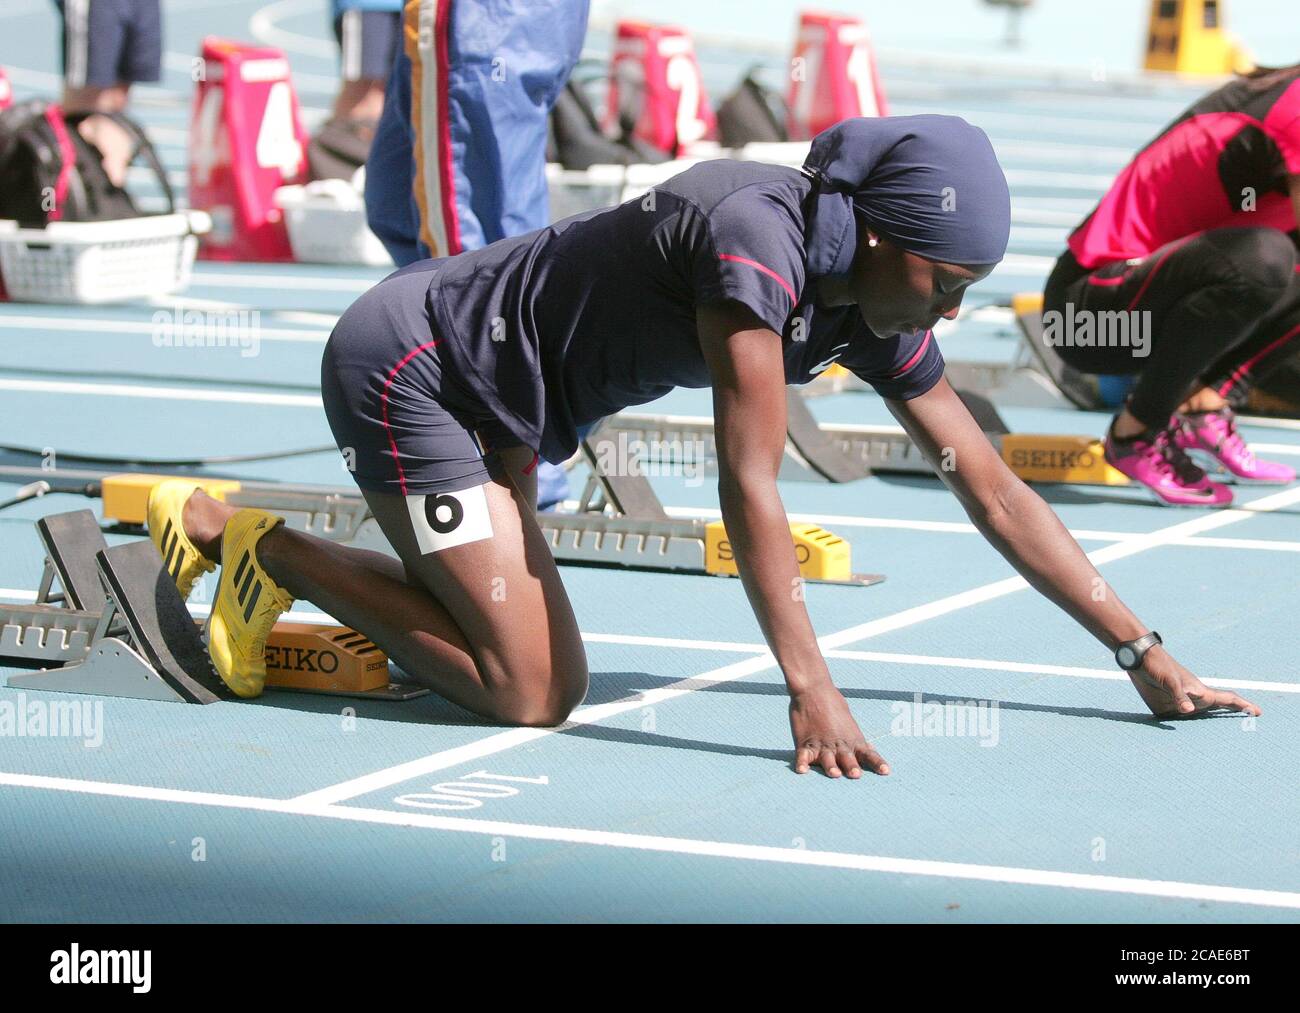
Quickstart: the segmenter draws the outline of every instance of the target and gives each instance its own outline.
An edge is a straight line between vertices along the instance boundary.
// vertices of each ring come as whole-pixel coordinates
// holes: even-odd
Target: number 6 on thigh
[[[464,544],[492,538],[493,533],[485,485],[461,491],[426,495],[409,495],[405,499],[414,534],[420,553],[426,555]]]

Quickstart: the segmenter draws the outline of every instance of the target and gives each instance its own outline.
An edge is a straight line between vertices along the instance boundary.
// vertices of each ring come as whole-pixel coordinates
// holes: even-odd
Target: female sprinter
[[[1127,405],[1112,422],[1105,441],[1106,457],[1115,467],[1153,492],[1158,503],[1225,507],[1233,493],[1199,466],[1227,482],[1287,484],[1296,478],[1293,468],[1256,459],[1235,429],[1233,405],[1243,403],[1251,383],[1281,365],[1300,348],[1300,289],[1295,232],[1300,211],[1300,67],[1261,71],[1228,83],[1190,108],[1127,166],[1090,216],[1074,231],[1045,288],[1045,311],[1060,321],[1117,312],[1132,314],[1127,329],[1149,320],[1149,345],[1053,342],[1062,360],[1084,373],[1138,375]]]
[[[1119,655],[1152,712],[1178,716],[1220,706],[1257,712],[1235,695],[1212,691],[1174,660],[1114,594],[1094,595],[1095,570],[1047,505],[1012,474],[946,382],[931,326],[956,314],[965,290],[1004,256],[1010,228],[1007,184],[986,135],[958,118],[922,116],[846,122],[817,137],[804,170],[725,160],[698,164],[639,199],[452,258],[414,263],[375,286],[344,314],[329,341],[322,368],[324,404],[338,444],[355,464],[355,481],[401,561],[288,530],[274,514],[218,504],[183,481],[165,482],[151,496],[150,525],[184,592],[201,570],[224,567],[209,631],[210,651],[221,677],[242,697],[261,693],[266,634],[295,598],[304,598],[378,643],[412,678],[476,713],[513,725],[548,726],[563,722],[586,693],[589,675],[579,628],[534,511],[531,474],[538,455],[560,462],[575,452],[578,427],[681,386],[713,388],[722,510],[749,600],[787,681],[798,772],[816,765],[831,776],[889,772],[832,683],[796,585],[799,573],[775,479],[786,440],[785,385],[806,382],[837,359],[871,381],[931,461],[955,452],[956,470],[941,473],[981,530],[1030,582]]]

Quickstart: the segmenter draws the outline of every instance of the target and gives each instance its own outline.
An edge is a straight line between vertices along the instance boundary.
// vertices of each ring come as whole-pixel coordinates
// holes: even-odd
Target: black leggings
[[[1062,360],[1085,374],[1139,374],[1128,408],[1148,428],[1164,428],[1179,404],[1200,386],[1211,387],[1235,405],[1242,404],[1251,384],[1279,367],[1300,348],[1300,277],[1297,273],[1297,246],[1292,237],[1273,228],[1227,228],[1197,234],[1164,246],[1138,262],[1114,262],[1091,272],[1081,267],[1069,250],[1060,258],[1046,285],[1044,310],[1066,324],[1066,341],[1053,343]],[[1123,312],[1140,314],[1150,324],[1148,355],[1140,358],[1131,344],[1074,344],[1069,340],[1068,322]]]

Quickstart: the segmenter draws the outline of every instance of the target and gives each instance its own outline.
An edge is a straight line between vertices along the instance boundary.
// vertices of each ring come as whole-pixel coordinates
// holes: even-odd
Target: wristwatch
[[[1152,631],[1137,639],[1120,644],[1115,653],[1115,659],[1120,668],[1130,672],[1140,668],[1147,653],[1155,645],[1163,643],[1161,636],[1156,632]]]

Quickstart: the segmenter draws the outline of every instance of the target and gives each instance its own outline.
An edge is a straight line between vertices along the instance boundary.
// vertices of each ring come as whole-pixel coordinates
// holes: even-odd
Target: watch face
[[[1137,660],[1136,653],[1130,646],[1124,646],[1119,649],[1118,654],[1118,659],[1121,666],[1127,669],[1135,665]]]

